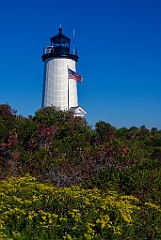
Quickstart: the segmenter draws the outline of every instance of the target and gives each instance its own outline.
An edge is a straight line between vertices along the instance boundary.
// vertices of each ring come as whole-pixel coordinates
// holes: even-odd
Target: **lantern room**
[[[62,28],[59,28],[59,34],[58,34],[50,39],[51,41],[51,46],[53,46],[55,50],[55,52],[59,52],[70,53],[70,38],[69,38],[62,34]]]
[[[51,38],[50,39],[50,46],[45,47],[43,51],[42,59],[44,62],[47,58],[54,57],[67,58],[72,59],[77,62],[78,61],[77,50],[73,47],[70,46],[70,38],[69,38],[62,34],[62,28],[60,28],[58,29],[59,33],[57,35]]]

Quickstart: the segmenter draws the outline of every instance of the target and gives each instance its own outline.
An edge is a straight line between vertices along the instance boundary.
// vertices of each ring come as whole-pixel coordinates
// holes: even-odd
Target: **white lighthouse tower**
[[[81,76],[76,73],[76,63],[78,60],[77,49],[70,47],[70,38],[69,38],[62,34],[62,28],[59,28],[59,33],[55,36],[50,39],[50,46],[47,46],[43,51],[42,59],[45,63],[44,70],[43,94],[42,101],[42,107],[53,106],[57,107],[61,110],[69,111],[73,111],[74,115],[83,117],[87,113],[78,105],[77,86],[77,79],[69,79],[69,72],[76,76],[81,81]]]

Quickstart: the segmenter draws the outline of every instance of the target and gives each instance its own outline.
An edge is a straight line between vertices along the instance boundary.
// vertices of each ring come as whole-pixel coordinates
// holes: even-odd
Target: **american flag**
[[[77,82],[82,82],[82,78],[83,80],[82,76],[81,76],[77,73],[70,69],[68,69],[68,78],[71,79],[75,80]]]

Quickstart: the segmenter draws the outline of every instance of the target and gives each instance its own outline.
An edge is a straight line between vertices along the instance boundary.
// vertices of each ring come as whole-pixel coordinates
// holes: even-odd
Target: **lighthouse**
[[[73,111],[74,116],[78,116],[83,117],[86,113],[83,108],[78,105],[77,82],[82,82],[82,77],[76,73],[76,64],[78,60],[77,50],[73,47],[70,46],[70,38],[66,37],[62,32],[61,26],[58,30],[58,34],[50,39],[50,45],[45,47],[43,50],[42,60],[44,63],[44,73],[43,86],[42,103],[42,107],[53,106],[61,110],[66,111]]]

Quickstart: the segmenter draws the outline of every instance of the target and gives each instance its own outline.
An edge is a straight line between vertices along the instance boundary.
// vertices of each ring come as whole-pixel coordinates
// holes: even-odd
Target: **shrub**
[[[131,235],[131,240],[135,227],[135,220],[136,214],[140,209],[140,204],[138,199],[132,196],[120,196],[114,191],[107,191],[103,193],[96,188],[92,190],[87,190],[77,186],[66,188],[57,188],[51,185],[47,185],[39,183],[31,176],[28,175],[20,178],[11,178],[6,181],[2,181],[0,185],[0,217],[1,235],[2,239],[50,239],[93,239],[97,240],[104,239],[127,239]],[[160,209],[158,206],[148,203],[144,206],[145,209],[150,207],[153,213],[157,212],[160,213]],[[153,224],[157,224],[154,232],[158,234],[158,225],[155,221]],[[145,214],[148,214],[147,209]]]

